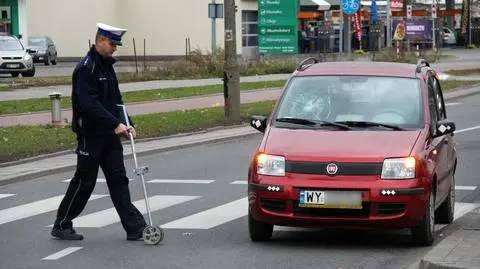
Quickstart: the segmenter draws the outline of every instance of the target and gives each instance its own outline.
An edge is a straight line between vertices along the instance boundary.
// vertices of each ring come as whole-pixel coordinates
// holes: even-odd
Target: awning
[[[324,0],[301,0],[300,4],[302,5],[300,6],[318,6],[317,10],[326,10],[330,9],[330,3]]]

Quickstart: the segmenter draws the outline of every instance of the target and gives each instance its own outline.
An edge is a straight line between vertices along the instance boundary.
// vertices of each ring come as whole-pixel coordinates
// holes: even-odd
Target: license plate
[[[362,209],[362,201],[361,192],[357,191],[330,191],[308,190],[301,190],[299,194],[299,207],[326,208],[354,209]]]
[[[7,68],[18,68],[21,66],[18,64],[7,64]]]

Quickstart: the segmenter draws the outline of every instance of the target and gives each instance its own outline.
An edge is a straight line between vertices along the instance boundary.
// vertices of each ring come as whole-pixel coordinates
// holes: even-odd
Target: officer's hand
[[[129,131],[132,135],[135,140],[136,137],[136,131],[134,127],[130,127]]]
[[[122,123],[121,123],[116,127],[115,132],[115,134],[118,135],[123,135],[128,137],[127,126]]]

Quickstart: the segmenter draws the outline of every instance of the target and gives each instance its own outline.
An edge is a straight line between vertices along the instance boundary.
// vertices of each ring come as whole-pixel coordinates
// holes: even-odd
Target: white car
[[[26,49],[20,41],[19,39],[13,36],[0,36],[0,74],[10,74],[14,77],[18,77],[20,73],[24,77],[33,77],[35,74],[35,68],[32,57],[29,53],[35,53],[29,49]]]

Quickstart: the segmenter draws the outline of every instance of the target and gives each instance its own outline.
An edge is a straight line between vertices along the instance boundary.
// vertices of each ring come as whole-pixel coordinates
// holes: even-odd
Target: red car
[[[417,65],[396,63],[355,62],[321,63],[311,57],[303,61],[287,82],[281,96],[269,116],[253,116],[250,125],[264,134],[250,164],[248,173],[249,227],[250,238],[254,241],[267,241],[273,236],[273,226],[368,228],[410,228],[413,242],[419,245],[431,245],[435,238],[435,223],[452,223],[454,214],[455,190],[454,176],[457,164],[457,155],[453,139],[455,124],[447,119],[446,109],[438,76],[425,60],[419,60]]]

